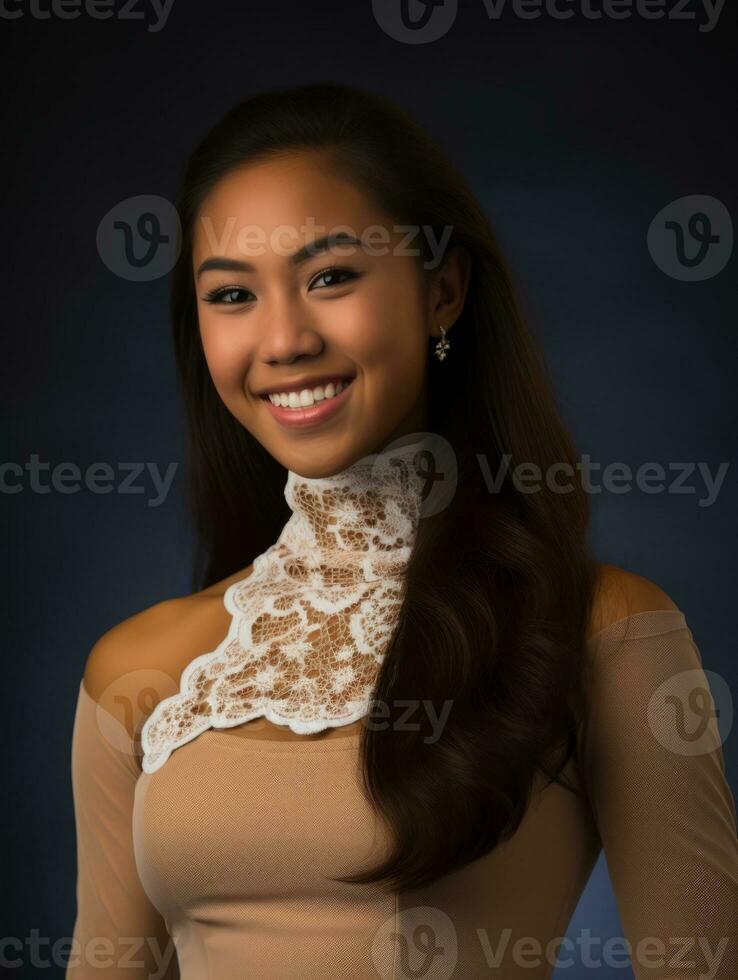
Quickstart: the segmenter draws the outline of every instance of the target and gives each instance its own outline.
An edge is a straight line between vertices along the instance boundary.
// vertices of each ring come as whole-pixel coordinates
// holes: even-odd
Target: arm
[[[124,975],[134,980],[179,980],[176,952],[161,916],[145,894],[137,873],[132,842],[132,815],[135,787],[140,774],[140,752],[134,732],[140,730],[141,686],[141,670],[124,673],[112,681],[104,675],[115,663],[99,645],[91,656],[78,695],[72,741],[71,764],[77,847],[77,912],[66,980],[103,980]],[[86,689],[89,682],[93,689],[104,687],[106,694],[97,700]]]
[[[711,692],[702,668],[701,657],[681,612],[663,593],[664,603],[629,603],[626,620],[615,619],[593,642],[588,683],[588,709],[582,737],[582,771],[604,851],[636,980],[730,980],[738,975],[738,852],[735,803],[726,778]]]

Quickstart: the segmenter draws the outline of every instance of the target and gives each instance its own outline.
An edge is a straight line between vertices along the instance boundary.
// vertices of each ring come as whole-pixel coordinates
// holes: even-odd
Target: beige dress
[[[73,731],[72,772],[77,834],[77,914],[68,978],[151,977],[191,980],[311,980],[390,978],[541,980],[552,975],[558,947],[602,846],[605,853],[626,941],[604,950],[601,940],[584,953],[581,944],[561,946],[562,976],[572,975],[567,962],[600,963],[594,977],[623,976],[624,949],[630,951],[636,980],[738,979],[738,853],[735,803],[726,779],[714,709],[697,646],[680,610],[640,612],[607,627],[589,640],[595,665],[580,737],[580,760],[565,771],[587,789],[588,805],[556,784],[537,789],[517,834],[492,853],[430,887],[400,896],[373,886],[344,885],[328,879],[366,864],[383,844],[383,829],[363,796],[358,779],[358,732],[325,740],[270,741],[211,727],[177,748],[157,772],[143,772],[141,745],[131,740],[121,722],[98,706],[81,683]]]

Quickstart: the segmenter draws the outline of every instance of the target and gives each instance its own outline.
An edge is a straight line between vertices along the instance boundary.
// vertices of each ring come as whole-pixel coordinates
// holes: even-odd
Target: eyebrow
[[[335,245],[354,244],[365,248],[364,242],[352,235],[344,232],[337,232],[319,238],[307,243],[289,257],[290,266],[298,266],[316,255],[327,251]],[[212,256],[202,262],[198,268],[196,275],[197,280],[205,272],[211,270],[242,272],[251,272],[256,271],[254,266],[246,261],[220,256]]]

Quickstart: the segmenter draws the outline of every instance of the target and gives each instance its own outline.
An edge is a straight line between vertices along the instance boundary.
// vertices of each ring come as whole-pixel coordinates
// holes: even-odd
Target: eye
[[[313,281],[313,285],[319,279],[327,277],[332,278],[343,276],[347,277],[343,281],[350,281],[359,277],[359,274],[350,269],[341,267],[331,267],[319,273]],[[327,286],[341,285],[342,282],[327,282]]]
[[[212,304],[233,305],[237,305],[245,301],[243,294],[248,294],[250,291],[240,286],[223,286],[210,291],[203,297],[204,301]]]
[[[226,305],[239,305],[248,301],[248,296],[253,294],[242,286],[230,285],[215,288],[203,296],[204,301],[211,304]],[[311,285],[315,284],[319,279],[340,280],[327,282],[323,288],[340,285],[344,282],[359,278],[359,274],[350,269],[339,267],[330,267],[317,274]]]

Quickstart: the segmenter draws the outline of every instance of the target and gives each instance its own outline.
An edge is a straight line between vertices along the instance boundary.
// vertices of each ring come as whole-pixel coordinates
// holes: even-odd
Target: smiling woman
[[[353,459],[383,447],[397,437],[428,428],[426,370],[428,341],[457,319],[462,310],[470,271],[468,253],[459,248],[446,258],[442,273],[432,280],[427,268],[431,258],[405,246],[406,230],[332,164],[331,151],[320,147],[266,155],[228,171],[204,196],[193,223],[192,259],[196,282],[199,333],[211,380],[224,405],[273,457],[287,467],[313,476],[345,468]],[[336,391],[335,380],[351,380],[351,385]],[[267,393],[279,394],[279,403],[260,397]],[[306,228],[329,231],[309,238]]]
[[[185,979],[480,977],[497,968],[505,980],[550,978],[560,941],[599,852],[604,847],[636,977],[738,976],[734,929],[738,875],[735,805],[724,774],[716,709],[683,611],[653,582],[594,560],[588,544],[588,498],[577,481],[565,495],[546,479],[530,494],[509,474],[520,464],[544,473],[577,464],[576,454],[555,405],[542,358],[520,315],[510,277],[481,205],[434,140],[392,102],[368,92],[329,83],[254,96],[235,106],[203,139],[188,159],[178,203],[183,240],[171,287],[174,339],[188,425],[190,488],[199,545],[192,595],[156,604],[102,636],[88,658],[75,717],[73,771],[79,864],[76,939],[81,955],[68,977],[118,976],[116,961],[99,970],[86,954],[99,938],[138,937],[143,952],[138,976],[161,975],[170,938],[169,975]],[[669,946],[673,936],[690,937],[691,972],[680,973]],[[684,709],[702,704],[705,724],[685,730]],[[491,493],[478,458],[503,475]]]

